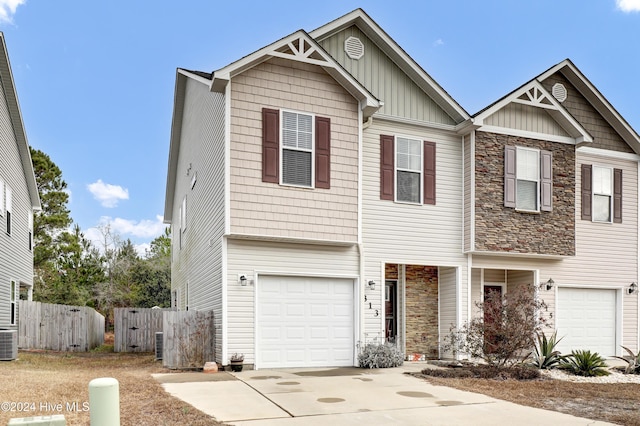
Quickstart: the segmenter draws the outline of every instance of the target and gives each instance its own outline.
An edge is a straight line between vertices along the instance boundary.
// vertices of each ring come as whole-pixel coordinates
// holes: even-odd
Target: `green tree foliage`
[[[151,247],[147,252],[145,258],[141,260],[138,266],[133,272],[134,280],[137,284],[136,301],[136,306],[150,308],[156,306],[163,307],[170,307],[171,303],[171,248],[170,229],[166,228],[164,234],[158,237],[151,242]]]

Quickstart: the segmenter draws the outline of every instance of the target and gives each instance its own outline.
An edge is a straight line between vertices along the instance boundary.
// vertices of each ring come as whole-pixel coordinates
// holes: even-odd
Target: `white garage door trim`
[[[321,367],[346,366],[355,366],[355,345],[358,328],[358,314],[355,302],[359,296],[356,278],[341,276],[315,276],[279,274],[264,274],[256,277],[255,288],[255,368]],[[285,320],[286,316],[297,317],[295,321]],[[333,347],[327,344],[333,343]]]
[[[604,357],[609,357],[613,355],[619,355],[622,331],[622,301],[621,296],[622,292],[619,288],[601,287],[562,286],[557,288],[556,301],[556,328],[558,332],[558,337],[563,339],[557,346],[562,353],[568,353],[572,350],[588,349],[597,352]],[[586,325],[585,329],[579,331],[585,336],[579,337],[569,331],[578,324]],[[570,305],[566,310],[567,304],[573,302],[584,306],[572,312]],[[607,332],[613,332],[603,341],[602,336],[606,336]],[[593,307],[601,308],[599,313]]]

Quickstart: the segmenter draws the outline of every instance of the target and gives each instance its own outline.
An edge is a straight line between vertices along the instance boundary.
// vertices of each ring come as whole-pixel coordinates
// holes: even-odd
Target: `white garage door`
[[[605,289],[558,288],[557,324],[558,332],[558,338],[563,337],[563,340],[559,343],[558,348],[563,354],[568,353],[572,350],[587,349],[606,357],[615,355],[616,351],[616,291]]]
[[[266,277],[260,277],[257,287],[257,368],[348,366],[354,366],[354,280],[344,279],[293,277]]]

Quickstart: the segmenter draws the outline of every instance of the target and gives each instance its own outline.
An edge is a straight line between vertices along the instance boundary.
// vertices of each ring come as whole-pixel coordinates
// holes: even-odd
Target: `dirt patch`
[[[624,425],[633,426],[640,426],[640,384],[634,383],[580,383],[542,378],[531,380],[518,380],[508,379],[504,380],[469,378],[448,378],[416,375],[432,384],[451,387],[462,390],[484,394],[499,399],[523,405],[551,410],[586,418]]]
[[[70,353],[44,352],[21,352],[17,361],[0,362],[0,375],[2,382],[0,389],[0,403],[12,403],[13,410],[6,410],[5,404],[0,411],[0,424],[7,424],[10,418],[63,414],[68,425],[88,425],[90,420],[89,405],[88,385],[91,380],[102,377],[112,377],[118,380],[120,393],[120,416],[122,425],[222,425],[213,419],[186,403],[167,394],[151,374],[170,373],[154,360],[154,354],[122,354],[110,352]],[[176,379],[180,373],[173,373]]]

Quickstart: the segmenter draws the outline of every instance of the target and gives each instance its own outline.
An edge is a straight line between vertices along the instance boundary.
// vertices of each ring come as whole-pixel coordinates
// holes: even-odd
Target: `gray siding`
[[[33,285],[33,255],[28,246],[28,232],[29,217],[32,213],[31,201],[16,139],[10,118],[6,99],[1,95],[5,92],[0,90],[0,145],[0,180],[4,181],[5,189],[0,195],[5,198],[6,186],[10,187],[12,191],[12,231],[10,236],[6,231],[6,200],[3,205],[5,213],[0,218],[0,328],[18,329],[14,326],[10,326],[10,281],[15,281],[18,285],[22,284]],[[16,323],[18,313],[17,302],[16,304]]]
[[[222,349],[222,337],[223,313],[222,304],[223,238],[225,227],[225,206],[224,193],[225,183],[224,160],[225,156],[224,133],[224,96],[218,93],[210,93],[206,85],[187,78],[180,151],[177,170],[172,229],[173,239],[172,289],[178,291],[179,309],[184,309],[188,299],[190,310],[213,310],[215,318],[216,342],[216,354],[221,357]],[[180,208],[186,194],[187,200],[187,226],[182,238],[182,249],[179,244]],[[195,175],[197,178],[192,188],[192,181]]]
[[[323,48],[329,52],[337,61],[375,96],[384,102],[384,106],[379,110],[380,114],[400,117],[427,122],[451,125],[455,125],[454,120],[428,96],[383,52],[354,25],[320,42]],[[364,46],[364,56],[358,60],[349,58],[344,51],[344,42],[349,36],[354,36],[360,39]]]
[[[485,119],[485,124],[499,127],[551,135],[568,137],[569,135],[549,114],[546,110],[527,105],[512,103],[506,106]]]

